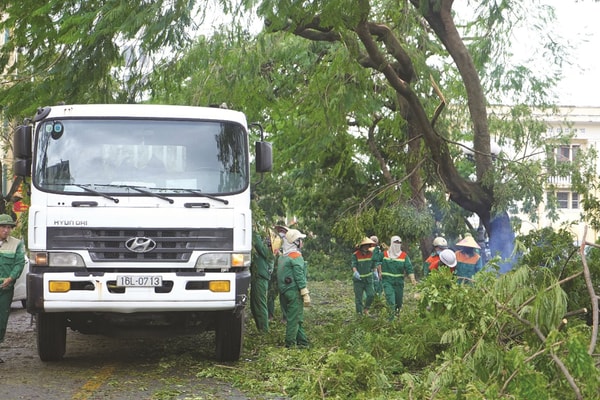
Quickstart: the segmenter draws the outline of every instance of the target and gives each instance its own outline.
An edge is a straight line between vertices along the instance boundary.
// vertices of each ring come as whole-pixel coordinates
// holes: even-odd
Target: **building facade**
[[[552,116],[542,115],[538,116],[547,124],[547,136],[552,137],[562,133],[569,133],[573,135],[570,143],[557,145],[555,155],[557,162],[572,162],[580,151],[595,149],[598,155],[595,160],[594,170],[600,171],[600,107],[560,107],[558,113]],[[572,188],[570,177],[549,177],[546,195],[555,197],[558,208],[558,220],[553,221],[548,217],[544,203],[538,205],[537,220],[533,221],[527,215],[519,215],[513,216],[521,219],[522,224],[520,233],[525,234],[532,230],[550,227],[555,229],[566,228],[573,234],[574,239],[578,244],[582,241],[595,242],[599,234],[588,226],[586,237],[583,237],[586,229],[586,223],[584,219],[581,203],[582,198],[579,193]]]

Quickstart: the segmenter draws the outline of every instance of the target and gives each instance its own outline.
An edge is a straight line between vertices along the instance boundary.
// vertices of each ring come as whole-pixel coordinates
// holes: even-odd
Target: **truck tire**
[[[238,361],[241,355],[243,343],[244,327],[244,314],[243,310],[240,312],[234,312],[230,311],[226,312],[221,312],[217,318],[217,324],[215,332],[216,342],[216,359],[223,362],[234,361]]]
[[[39,313],[36,315],[37,327],[37,342],[39,358],[43,361],[56,361],[61,360],[65,353],[66,349],[66,324],[63,315],[58,313]]]

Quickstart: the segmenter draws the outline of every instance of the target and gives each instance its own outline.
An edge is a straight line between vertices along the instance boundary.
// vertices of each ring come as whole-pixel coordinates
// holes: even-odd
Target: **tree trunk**
[[[496,215],[491,214],[495,204],[493,183],[486,178],[494,169],[486,108],[487,104],[478,73],[471,56],[457,30],[452,17],[452,8],[453,0],[439,0],[434,8],[431,1],[429,7],[423,15],[454,61],[462,77],[466,91],[473,130],[477,182],[460,175],[451,156],[447,139],[434,128],[435,117],[431,118],[426,113],[424,105],[411,86],[416,77],[410,56],[404,49],[401,41],[396,38],[388,26],[367,21],[369,5],[367,1],[360,2],[365,12],[365,18],[355,26],[354,30],[367,53],[357,55],[358,62],[365,68],[371,68],[381,73],[406,106],[401,112],[414,131],[421,135],[429,151],[436,168],[439,178],[444,184],[451,200],[464,209],[477,214],[488,233],[492,254],[498,253],[504,258],[511,256],[514,240],[514,235],[507,212],[503,211]],[[299,25],[293,33],[309,39],[335,41],[341,39],[341,35],[333,30],[320,26],[320,18],[316,17],[303,26]],[[415,8],[422,10],[421,0],[409,0]],[[393,63],[389,61],[389,55],[395,59]],[[418,193],[422,189],[411,186]],[[381,48],[381,42],[385,48],[385,54]],[[418,185],[417,181],[410,184]]]

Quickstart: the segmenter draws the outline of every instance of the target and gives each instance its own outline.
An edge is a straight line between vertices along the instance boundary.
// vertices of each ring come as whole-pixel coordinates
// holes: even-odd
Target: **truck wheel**
[[[64,356],[66,349],[66,326],[63,314],[45,313],[39,313],[36,315],[37,327],[37,337],[38,355],[42,361],[58,361]]]
[[[238,361],[241,355],[243,342],[244,326],[244,314],[243,310],[240,312],[221,312],[217,318],[217,324],[215,332],[216,342],[216,359],[219,361]]]

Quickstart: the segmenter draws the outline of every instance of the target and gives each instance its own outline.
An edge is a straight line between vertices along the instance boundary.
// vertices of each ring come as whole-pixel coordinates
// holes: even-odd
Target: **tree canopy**
[[[59,102],[130,102],[143,101],[204,105],[224,102],[247,113],[251,119],[264,121],[276,149],[277,174],[256,191],[272,205],[280,201],[272,215],[299,214],[307,225],[322,225],[322,234],[338,236],[348,244],[368,233],[386,237],[399,233],[420,245],[426,255],[432,235],[458,236],[475,229],[467,218],[475,213],[490,236],[493,250],[508,258],[512,252],[512,234],[508,210],[532,211],[544,196],[544,179],[564,166],[552,165],[551,158],[531,157],[537,152],[551,153],[553,146],[567,138],[546,139],[543,125],[533,118],[531,107],[548,107],[548,92],[558,77],[555,70],[544,76],[524,65],[512,65],[506,60],[510,55],[510,40],[519,22],[543,31],[552,19],[552,10],[527,2],[479,2],[476,7],[463,6],[458,14],[453,1],[418,2],[361,1],[263,2],[217,2],[227,12],[239,12],[241,6],[254,7],[265,22],[265,31],[254,37],[235,22],[210,35],[190,40],[205,14],[208,2],[118,2],[106,0],[90,2],[52,0],[43,5],[28,0],[3,4],[4,24],[11,34],[0,61],[7,71],[5,84],[0,89],[0,97],[5,116],[29,116],[37,106]],[[558,61],[565,50],[552,41],[543,51]],[[492,153],[493,143],[511,151]],[[10,55],[16,52],[18,58],[11,64]],[[508,102],[511,108],[493,107]]]

